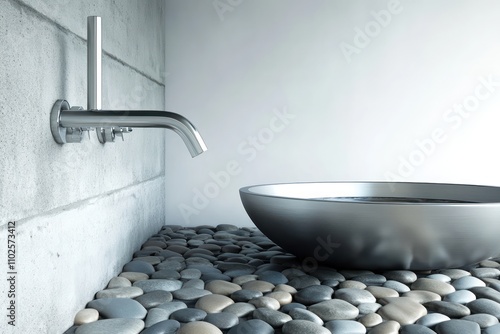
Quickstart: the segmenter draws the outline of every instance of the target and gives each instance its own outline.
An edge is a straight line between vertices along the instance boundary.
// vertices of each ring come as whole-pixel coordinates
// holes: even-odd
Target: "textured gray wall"
[[[87,15],[102,16],[103,74],[103,108],[164,109],[164,41],[163,0],[86,1],[68,0],[1,0],[0,9],[0,218],[0,301],[7,297],[6,267],[7,221],[16,221],[17,269],[18,274],[16,299],[17,333],[59,333],[71,326],[74,314],[121,269],[141,243],[164,224],[165,130],[136,130],[124,140],[102,146],[93,134],[82,144],[57,145],[52,138],[49,125],[50,110],[57,99],[66,98],[71,105],[86,106],[86,29]],[[0,314],[0,333],[10,332],[7,327],[3,310]]]

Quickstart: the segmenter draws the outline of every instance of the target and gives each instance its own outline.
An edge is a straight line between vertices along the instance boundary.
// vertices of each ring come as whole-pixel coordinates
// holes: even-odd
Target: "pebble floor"
[[[265,334],[272,333],[295,334],[390,333],[487,334],[500,333],[500,258],[486,260],[468,269],[446,269],[427,272],[414,272],[406,270],[379,272],[335,269],[323,266],[303,266],[299,260],[276,245],[255,228],[238,228],[232,225],[223,224],[216,226],[201,226],[190,228],[172,225],[167,225],[145,242],[118,276],[111,279],[107,287],[96,293],[95,298],[75,315],[74,325],[64,334],[164,334],[168,333],[191,334]]]

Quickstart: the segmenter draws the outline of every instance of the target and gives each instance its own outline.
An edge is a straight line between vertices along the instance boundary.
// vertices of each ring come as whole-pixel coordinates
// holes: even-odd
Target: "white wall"
[[[206,140],[209,151],[192,161],[179,144],[169,143],[167,150],[167,221],[190,225],[224,223],[251,225],[240,203],[238,189],[244,185],[297,181],[396,180],[500,185],[500,130],[500,44],[498,36],[500,25],[497,15],[500,5],[497,1],[447,0],[402,1],[322,0],[166,0],[166,70],[169,74],[166,85],[166,109],[184,113],[194,122]],[[225,170],[231,161],[233,174],[228,181],[221,177],[217,188],[210,174]],[[286,124],[273,121],[273,110],[285,111],[294,117]],[[381,26],[371,12],[392,11]],[[460,115],[453,111],[454,105],[465,103],[470,111]],[[373,34],[367,42],[358,31],[366,28]],[[494,86],[483,86],[481,77],[493,81]],[[261,135],[253,147],[250,137]],[[197,191],[213,197],[204,199]],[[268,131],[273,124],[275,132]]]
[[[0,299],[2,305],[0,333],[61,333],[72,325],[74,315],[122,268],[144,241],[164,224],[165,159],[164,155],[165,139],[164,130],[137,130],[126,137],[125,142],[101,145],[93,132],[91,139],[79,144],[57,145],[51,136],[48,117],[56,99],[66,98],[72,105],[86,106],[86,55],[87,15],[102,16],[103,74],[103,108],[164,109],[164,9],[162,0],[90,1],[64,0],[2,0],[0,7],[0,156]],[[8,286],[6,282],[8,221],[16,221],[16,300],[16,332],[7,323]]]

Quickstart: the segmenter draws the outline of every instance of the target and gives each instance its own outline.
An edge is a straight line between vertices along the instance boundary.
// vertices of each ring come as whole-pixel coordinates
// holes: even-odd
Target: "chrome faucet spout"
[[[59,125],[65,128],[112,128],[116,127],[123,128],[130,127],[153,128],[165,128],[173,130],[182,138],[190,153],[194,157],[204,152],[207,148],[201,136],[191,122],[184,117],[178,114],[166,111],[150,110],[87,110],[81,110],[77,111],[71,110],[62,110],[60,113]]]

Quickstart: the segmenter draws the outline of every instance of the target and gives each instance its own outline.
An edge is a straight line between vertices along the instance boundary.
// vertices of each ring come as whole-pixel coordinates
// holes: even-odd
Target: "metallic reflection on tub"
[[[303,259],[305,265],[311,266],[316,262],[324,262],[338,268],[379,269],[403,269],[422,270],[466,266],[500,254],[500,187],[448,184],[368,182],[325,182],[260,185],[240,188],[241,200],[249,216],[258,228],[279,246]]]

